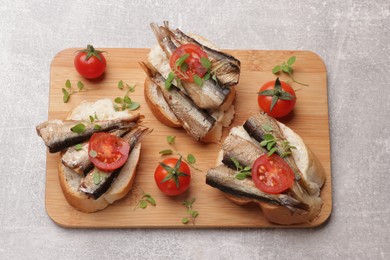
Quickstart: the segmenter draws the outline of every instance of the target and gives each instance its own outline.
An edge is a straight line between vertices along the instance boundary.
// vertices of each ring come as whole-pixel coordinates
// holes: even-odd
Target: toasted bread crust
[[[288,208],[274,204],[265,202],[252,200],[247,198],[243,198],[231,195],[231,194],[224,193],[224,196],[236,204],[242,206],[250,203],[254,203],[258,204],[267,220],[273,223],[284,225],[289,225],[309,222],[311,221],[311,217],[309,213],[305,214],[299,214],[291,212]]]

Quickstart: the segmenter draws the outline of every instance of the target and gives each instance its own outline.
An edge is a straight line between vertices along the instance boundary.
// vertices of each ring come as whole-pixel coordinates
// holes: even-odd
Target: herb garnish
[[[80,92],[84,90],[84,84],[80,81],[79,80],[77,84],[78,90],[79,91],[74,91],[72,88],[72,86],[70,80],[68,79],[65,84],[65,88],[62,88],[63,98],[63,102],[66,103],[68,102],[71,95],[75,93]]]
[[[71,130],[72,132],[80,134],[81,133],[85,132],[86,128],[86,126],[84,124],[80,123],[78,124],[77,124],[71,128]]]
[[[130,110],[131,111],[138,109],[140,106],[141,105],[137,102],[132,101],[130,97],[127,95],[131,92],[132,94],[135,90],[136,85],[132,86],[131,86],[126,83],[126,84],[121,80],[118,83],[118,89],[123,90],[126,85],[127,88],[127,90],[123,98],[121,97],[116,97],[113,101],[117,104],[114,104],[114,109],[117,111],[121,110],[122,111],[126,109]]]
[[[187,160],[189,164],[194,164],[196,161],[196,159],[194,155],[192,154],[188,154],[187,156]]]
[[[78,151],[82,150],[82,146],[83,148],[82,144],[78,144],[74,146],[74,148],[77,152]]]
[[[168,91],[169,90],[171,86],[174,79],[175,79],[175,75],[174,72],[171,71],[168,75],[168,76],[165,82],[165,87]]]
[[[263,136],[263,141],[261,142],[260,143],[261,146],[266,147],[266,148],[269,152],[268,151],[268,156],[270,156],[278,150],[276,149],[278,148],[274,147],[278,139],[276,138],[271,134],[266,134],[264,135]]]
[[[251,176],[251,167],[247,166],[243,167],[245,166],[240,165],[240,164],[237,159],[236,159],[232,157],[231,160],[234,164],[236,168],[236,171],[235,178],[240,180],[244,180],[247,176]]]
[[[211,76],[216,82],[216,75],[212,75],[211,66],[211,62],[208,58],[204,57],[200,58],[200,62],[203,68],[207,69],[206,73],[204,75],[202,79],[198,74],[193,75],[193,77],[194,83],[200,87],[202,87],[204,82],[205,81],[209,80]],[[189,67],[189,66],[186,62],[187,58],[191,55],[187,53],[183,55],[178,59],[177,60],[175,64],[175,71],[179,74],[184,78],[188,78],[188,76],[184,73],[186,73]],[[181,79],[177,77],[176,77],[175,73],[171,71],[168,75],[168,76],[165,82],[165,87],[168,91],[169,90],[171,86],[174,79],[176,79],[177,85],[181,84]]]
[[[287,140],[283,140],[281,144],[282,144],[282,151],[280,155],[280,156],[284,158],[285,157],[292,154],[291,149],[296,149],[296,147],[295,146],[291,146],[289,142]]]
[[[263,136],[263,141],[259,143],[261,146],[266,147],[266,148],[269,152],[268,151],[268,156],[270,156],[277,151],[279,155],[283,158],[291,154],[291,149],[296,149],[296,147],[291,145],[290,144],[287,140],[281,140],[269,133],[268,133]],[[280,145],[279,147],[274,146],[276,145],[279,141]]]
[[[151,195],[147,193],[143,193],[143,194],[141,198],[137,204],[134,210],[136,210],[138,208],[144,209],[147,208],[148,204],[155,206],[156,206],[156,202],[155,200]]]
[[[272,132],[273,130],[273,129],[270,125],[266,124],[262,124],[261,126],[264,131],[268,132]]]
[[[182,154],[177,151],[170,149],[165,149],[160,151],[159,150],[159,154],[164,155],[170,155],[174,154],[179,155],[182,159],[182,160],[189,164],[189,166],[198,171],[202,171],[194,166],[194,165],[196,161],[196,157],[192,154],[190,153],[185,157],[187,158],[182,158],[183,156]],[[175,142],[176,136],[167,136],[166,139],[168,143],[169,144],[173,146],[175,145]]]
[[[173,151],[171,149],[167,149],[165,150],[161,150],[159,153],[159,154],[164,155],[169,155],[173,154]]]
[[[187,201],[187,200],[182,203],[187,209],[187,214],[189,214],[194,225],[195,225],[195,220],[198,215],[199,215],[198,211],[193,210],[193,203],[195,202],[195,198],[190,199],[192,200]],[[190,219],[186,217],[182,218],[182,223],[184,224],[188,224],[190,221]]]
[[[176,136],[167,136],[166,139],[168,143],[169,144],[173,145],[175,141]]]
[[[288,62],[283,62],[282,65],[277,65],[272,69],[272,73],[277,74],[281,72],[288,74],[293,81],[299,84],[306,86],[308,86],[308,84],[305,84],[300,82],[296,80],[295,79],[292,74],[293,74],[293,70],[292,66],[295,62],[296,60],[296,56],[292,56],[286,61]]]
[[[94,184],[96,185],[100,184],[103,180],[107,179],[107,173],[103,172],[102,172],[98,170],[99,171],[94,172],[92,176]]]

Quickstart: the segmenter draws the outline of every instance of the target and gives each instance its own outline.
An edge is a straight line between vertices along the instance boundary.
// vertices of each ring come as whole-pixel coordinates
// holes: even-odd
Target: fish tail
[[[139,64],[149,78],[153,77],[152,76],[152,74],[150,68],[148,66],[145,62],[139,62]]]
[[[161,75],[153,65],[149,63],[146,63],[142,61],[138,63],[145,72],[148,77],[151,81],[155,82],[155,77]]]
[[[158,42],[163,49],[164,49],[163,42],[165,38],[169,37],[165,29],[161,28],[155,23],[151,23],[150,25],[153,32]],[[164,23],[165,25],[165,22]]]
[[[139,127],[133,130],[124,137],[126,140],[128,137],[128,141],[130,145],[130,149],[132,150],[135,146],[138,143],[147,135],[151,133],[154,130],[152,129],[143,127]]]

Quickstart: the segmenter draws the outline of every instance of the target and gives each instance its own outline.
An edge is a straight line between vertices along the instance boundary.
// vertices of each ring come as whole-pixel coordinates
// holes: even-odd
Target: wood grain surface
[[[205,176],[208,169],[214,166],[220,144],[203,144],[195,142],[181,129],[168,128],[155,119],[145,102],[142,89],[145,75],[137,62],[146,60],[148,49],[106,49],[107,68],[103,77],[97,80],[87,80],[78,75],[73,66],[74,49],[66,49],[56,55],[51,64],[49,119],[64,119],[70,110],[83,100],[92,101],[102,98],[113,98],[124,95],[124,91],[118,90],[117,85],[120,80],[131,85],[137,84],[136,91],[129,96],[141,104],[139,112],[145,116],[144,125],[155,130],[142,141],[141,158],[138,165],[134,188],[126,197],[102,211],[88,214],[77,211],[68,204],[63,195],[59,184],[57,167],[60,159],[59,154],[47,154],[46,193],[46,211],[54,222],[63,227],[80,228],[239,228],[286,227],[268,222],[264,217],[259,207],[255,205],[238,206],[226,199],[220,191],[205,184]],[[323,223],[329,218],[332,208],[332,196],[328,115],[326,67],[320,57],[312,52],[304,51],[225,50],[241,60],[242,70],[235,103],[236,113],[232,126],[241,125],[250,115],[259,112],[256,93],[263,83],[275,78],[271,71],[274,66],[283,62],[293,55],[298,57],[293,67],[295,78],[310,85],[306,88],[294,83],[293,87],[297,90],[297,104],[292,114],[281,121],[297,132],[320,160],[326,172],[326,181],[320,193],[324,203],[318,218],[311,223],[289,226],[293,227],[314,227]],[[195,154],[197,161],[194,165],[202,171],[193,170],[191,187],[189,191],[177,197],[167,197],[160,192],[155,184],[153,176],[155,168],[163,158],[159,153],[160,150],[172,148],[185,155],[189,153]],[[181,224],[181,218],[187,217],[186,208],[180,203],[194,197],[196,201],[193,206],[199,213],[195,224]],[[82,80],[87,91],[73,94],[67,104],[62,102],[62,90],[67,79],[71,81],[73,88],[77,90],[77,82]],[[157,206],[149,206],[145,209],[134,209],[143,191],[151,194],[157,201]],[[176,135],[176,144],[173,148],[166,141],[166,135]],[[230,129],[225,129],[223,139],[227,134]],[[281,75],[281,79],[287,80],[286,75]]]

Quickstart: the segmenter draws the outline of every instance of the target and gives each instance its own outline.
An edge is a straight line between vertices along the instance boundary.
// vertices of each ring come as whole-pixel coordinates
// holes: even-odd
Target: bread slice
[[[78,191],[79,186],[83,176],[63,165],[61,161],[59,162],[58,173],[61,188],[66,199],[71,206],[83,212],[89,213],[101,210],[118,200],[126,196],[127,193],[131,190],[136,174],[136,169],[140,155],[141,143],[137,143],[131,152],[127,161],[118,175],[113,182],[108,190],[101,196],[97,199],[89,198],[85,193]],[[73,109],[68,115],[67,120],[84,120],[89,121],[89,116],[95,116],[100,120],[105,120],[132,116],[128,111],[115,111],[114,105],[110,99],[102,99],[95,102],[88,102],[84,101],[78,106]]]
[[[168,105],[158,87],[147,78],[145,79],[144,87],[145,99],[154,116],[162,123],[168,126],[178,128],[183,127]],[[204,142],[217,142],[221,139],[223,128],[229,126],[234,118],[234,114],[235,112],[233,103],[234,103],[236,92],[234,85],[229,94],[224,102],[220,107],[218,111],[210,111],[213,117],[217,119],[216,123],[212,129],[201,141]],[[169,64],[169,60],[164,52],[157,43],[150,51],[148,55],[148,60],[159,72],[166,79],[171,71]],[[189,35],[200,43],[215,50],[219,50],[215,45],[206,39],[200,36],[191,34]],[[183,88],[182,91],[186,92]]]
[[[250,203],[255,203],[259,205],[266,219],[271,222],[284,225],[289,225],[293,224],[306,223],[313,221],[316,217],[321,209],[322,203],[320,196],[320,189],[323,185],[325,180],[325,173],[323,168],[317,157],[312,152],[305,144],[300,136],[287,126],[280,122],[277,122],[284,135],[290,143],[290,145],[297,147],[297,149],[292,149],[292,155],[299,169],[302,173],[303,177],[312,188],[318,188],[318,193],[312,195],[312,208],[309,212],[301,213],[293,212],[286,207],[274,204],[245,197],[242,197],[227,193],[223,194],[231,201],[238,205],[244,205]],[[233,127],[230,133],[238,136],[252,142],[256,143],[256,141],[250,137],[243,127]],[[218,155],[216,164],[221,166],[223,157],[223,151],[221,150]]]
[[[131,190],[136,174],[136,168],[140,155],[141,145],[139,142],[131,152],[128,160],[119,174],[105,193],[96,200],[90,198],[82,192],[78,191],[79,185],[83,176],[77,173],[65,166],[60,162],[58,171],[61,188],[66,199],[70,205],[83,212],[89,213],[104,209],[109,205],[122,198]]]

